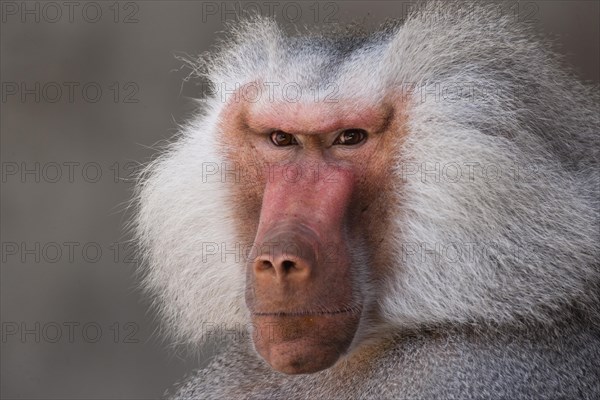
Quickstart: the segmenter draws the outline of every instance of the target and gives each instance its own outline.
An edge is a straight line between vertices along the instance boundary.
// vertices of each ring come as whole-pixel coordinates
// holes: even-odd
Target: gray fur
[[[181,387],[175,398],[183,400],[210,399],[326,399],[330,400],[355,399],[449,400],[458,399],[482,400],[549,399],[597,399],[600,392],[599,366],[600,352],[600,331],[576,325],[553,329],[541,328],[524,331],[478,332],[466,329],[454,329],[414,332],[398,335],[394,338],[385,338],[375,345],[363,349],[364,356],[356,355],[340,362],[328,370],[309,375],[287,376],[274,372],[243,341],[234,344],[223,354],[216,358],[208,369],[200,371]]]
[[[176,342],[200,343],[205,340],[206,323],[239,330],[249,321],[243,300],[244,262],[202,258],[202,242],[235,243],[236,235],[232,217],[225,207],[229,188],[220,181],[203,182],[201,176],[202,162],[219,162],[217,120],[224,105],[221,89],[256,81],[298,83],[303,88],[320,89],[319,82],[336,82],[339,102],[356,97],[378,100],[385,94],[402,91],[408,83],[422,89],[408,94],[408,133],[389,172],[399,184],[392,227],[379,251],[390,256],[383,262],[393,274],[373,280],[375,300],[366,311],[350,354],[329,370],[306,376],[289,377],[270,371],[242,340],[232,344],[211,366],[183,385],[176,398],[302,398],[408,398],[412,399],[495,398],[600,398],[599,270],[598,249],[599,131],[598,90],[578,83],[531,30],[507,18],[500,18],[488,7],[477,7],[466,17],[452,14],[453,4],[433,3],[445,18],[432,20],[417,12],[402,24],[390,25],[369,36],[355,31],[288,36],[271,20],[253,19],[237,27],[219,50],[200,61],[197,69],[209,78],[217,91],[206,99],[202,113],[183,130],[181,139],[148,168],[139,186],[139,213],[134,225],[145,260],[144,281]],[[477,169],[472,179],[424,181],[420,174],[405,176],[402,167],[407,161],[415,165],[477,162],[497,166],[505,174],[493,182]],[[445,245],[452,243],[484,245],[485,249],[450,260],[434,250],[436,257],[406,251],[406,244]],[[476,91],[437,101],[420,98],[428,90],[468,82]],[[506,173],[516,167],[535,166],[535,172],[519,179]],[[311,101],[315,90],[306,90],[306,100]]]

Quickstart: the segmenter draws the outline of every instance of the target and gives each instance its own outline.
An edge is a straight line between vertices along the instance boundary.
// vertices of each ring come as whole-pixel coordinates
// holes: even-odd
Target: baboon
[[[355,26],[288,33],[270,18],[252,17],[234,27],[216,50],[197,61],[197,72],[210,81],[213,89],[177,139],[145,171],[138,186],[135,231],[144,260],[143,283],[152,295],[167,330],[177,343],[204,343],[208,337],[219,337],[223,348],[207,368],[186,379],[172,395],[177,399],[600,399],[598,135],[600,123],[598,89],[578,82],[532,28],[495,12],[494,6],[472,5],[466,16],[454,2],[429,4],[441,18],[417,10],[401,22],[390,22],[371,33]]]

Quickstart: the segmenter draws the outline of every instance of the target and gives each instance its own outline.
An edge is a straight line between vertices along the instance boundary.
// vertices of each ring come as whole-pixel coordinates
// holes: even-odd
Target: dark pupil
[[[346,132],[345,137],[345,142],[352,142],[356,140],[358,136],[358,135],[356,132],[352,131],[348,132]]]
[[[275,145],[281,146],[285,146],[293,144],[294,140],[293,141],[293,136],[285,132],[279,131],[277,132],[273,132],[271,136],[271,139]]]
[[[285,133],[277,133],[276,140],[278,143],[283,144],[289,140],[289,138],[287,134]]]
[[[358,143],[361,139],[361,135],[360,132],[354,130],[345,131],[341,141],[344,144],[354,144]]]

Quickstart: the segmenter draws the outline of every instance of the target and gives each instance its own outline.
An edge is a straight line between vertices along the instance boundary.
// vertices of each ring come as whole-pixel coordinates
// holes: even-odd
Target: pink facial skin
[[[247,292],[247,303],[252,313],[253,322],[257,329],[254,336],[256,349],[274,369],[287,373],[310,373],[331,366],[349,346],[358,325],[359,317],[351,308],[352,298],[350,260],[344,235],[346,212],[352,196],[354,176],[349,170],[334,166],[320,166],[318,173],[308,167],[295,165],[294,171],[303,171],[295,176],[287,173],[286,166],[275,166],[265,189],[258,231],[254,243],[262,250],[248,266],[247,283],[252,289]]]

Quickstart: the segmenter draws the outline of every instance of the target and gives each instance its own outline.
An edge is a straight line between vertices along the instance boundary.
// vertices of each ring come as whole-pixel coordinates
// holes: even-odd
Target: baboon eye
[[[273,132],[272,132],[270,137],[272,142],[277,146],[286,146],[297,145],[298,143],[293,135],[287,133],[282,131],[275,131]]]
[[[336,145],[355,145],[365,140],[367,136],[367,132],[361,129],[349,129],[342,132],[336,139],[333,144]]]

